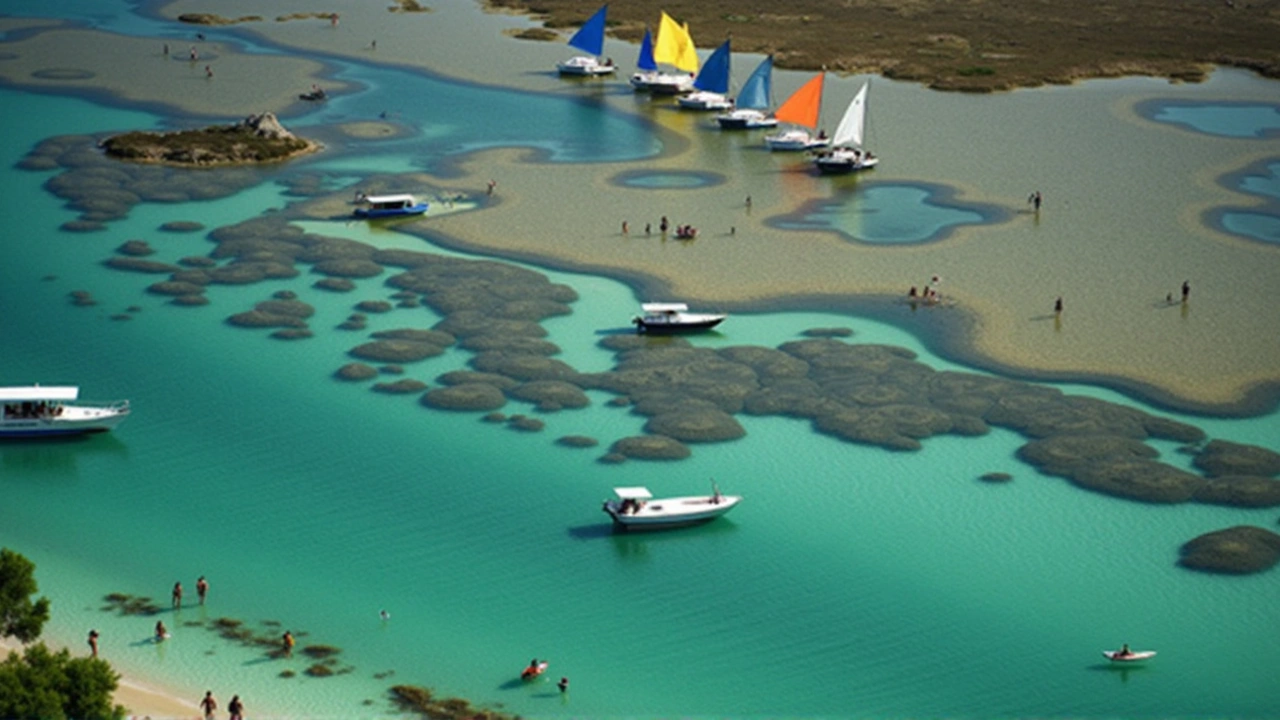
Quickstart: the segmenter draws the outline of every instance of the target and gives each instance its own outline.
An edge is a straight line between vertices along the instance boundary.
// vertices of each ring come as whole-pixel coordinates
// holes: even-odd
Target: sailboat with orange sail
[[[790,127],[774,135],[765,136],[765,142],[771,151],[801,151],[812,150],[827,147],[831,141],[821,132],[815,136],[809,131],[816,130],[819,121],[825,74],[820,73],[809,80],[796,91],[774,112],[776,120],[800,127]]]

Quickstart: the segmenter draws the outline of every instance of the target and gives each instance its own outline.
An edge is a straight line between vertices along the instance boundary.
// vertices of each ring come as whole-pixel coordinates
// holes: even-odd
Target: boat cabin
[[[651,322],[671,322],[677,320],[682,313],[688,312],[688,306],[684,303],[643,303],[642,310],[645,315],[645,320]]]
[[[618,512],[623,515],[635,514],[653,497],[650,491],[644,487],[618,487],[613,490],[619,499]]]
[[[428,208],[427,203],[418,201],[412,194],[395,194],[393,195],[372,195],[359,197],[359,201],[362,206],[355,211],[356,215],[371,218],[421,214],[426,212]]]
[[[3,415],[4,419],[27,418],[50,418],[62,415],[65,402],[74,402],[78,397],[79,388],[74,386],[27,386],[23,387],[0,387],[0,404],[3,404]]]

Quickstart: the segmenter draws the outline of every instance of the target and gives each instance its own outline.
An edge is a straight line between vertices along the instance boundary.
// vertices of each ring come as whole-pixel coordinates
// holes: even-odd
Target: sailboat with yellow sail
[[[771,151],[805,151],[828,147],[831,141],[821,132],[815,136],[810,132],[818,127],[821,106],[825,73],[820,73],[805,83],[777,108],[774,114],[775,119],[799,127],[791,127],[773,135],[766,136],[765,141]]]
[[[697,53],[686,24],[682,26],[667,14],[662,11],[658,32],[652,43],[642,42],[640,54],[637,64],[641,71],[631,75],[630,82],[635,90],[668,95],[684,94],[691,91],[699,65]],[[673,73],[663,72],[658,69],[660,63],[672,66],[681,72]]]

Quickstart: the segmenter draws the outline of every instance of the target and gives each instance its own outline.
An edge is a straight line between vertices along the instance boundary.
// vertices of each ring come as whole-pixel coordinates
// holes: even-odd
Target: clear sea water
[[[209,252],[202,235],[158,234],[158,225],[176,218],[220,226],[284,206],[281,186],[266,184],[222,200],[173,206],[142,205],[101,234],[67,234],[56,228],[74,216],[40,186],[49,175],[13,168],[28,148],[49,135],[158,125],[163,118],[65,97],[3,90],[6,142],[0,149],[0,211],[7,220],[0,274],[0,381],[79,384],[90,398],[129,398],[135,413],[117,432],[80,442],[0,445],[0,543],[32,558],[55,613],[47,634],[80,650],[89,627],[101,631],[103,655],[121,667],[182,690],[242,695],[253,716],[346,717],[386,713],[386,687],[402,681],[532,717],[968,717],[1276,717],[1280,711],[1280,572],[1221,578],[1177,569],[1177,546],[1199,534],[1240,523],[1275,527],[1277,510],[1139,505],[1085,492],[1023,466],[1012,455],[1024,439],[999,429],[984,438],[934,437],[916,454],[841,444],[792,419],[743,417],[745,440],[697,448],[680,463],[600,465],[599,451],[562,448],[553,439],[575,433],[608,440],[641,432],[642,419],[597,401],[587,410],[539,415],[547,430],[528,434],[335,380],[353,336],[328,330],[352,313],[353,296],[315,292],[307,275],[286,282],[216,289],[207,308],[178,308],[142,291],[150,279],[101,266],[123,240],[144,237],[168,259]],[[645,536],[614,535],[598,505],[615,485],[643,484],[664,495],[706,488],[710,479],[747,499],[730,517],[700,528]],[[549,271],[582,295],[573,315],[545,323],[564,360],[583,370],[608,368],[613,357],[594,342],[634,312],[636,294],[613,280]],[[812,327],[851,326],[858,341],[908,346],[934,367],[965,369],[930,353],[906,331],[856,317],[817,313],[736,315],[721,333],[694,340],[702,346],[777,345]],[[185,622],[232,617],[270,634],[279,622],[309,642],[338,646],[349,673],[330,678],[278,677],[308,666],[302,658],[274,661]],[[279,289],[291,289],[317,308],[314,338],[290,344],[222,322]],[[188,589],[188,608],[163,617],[174,638],[160,645],[149,642],[154,618],[121,618],[99,609],[110,591],[151,596],[163,605],[175,579]],[[1245,419],[1178,417],[1222,438],[1280,449],[1280,415]],[[1143,668],[1109,668],[1099,652],[1124,642],[1159,650],[1158,660]],[[422,247],[421,242],[340,223],[310,223],[308,229],[375,243]],[[414,365],[409,375],[425,380],[464,365],[470,354],[458,351]],[[590,146],[569,147],[548,131],[528,142],[568,161],[592,160]],[[429,311],[371,316],[370,330],[431,324]],[[636,158],[653,151],[639,125],[608,115]],[[549,658],[551,680],[524,685],[513,680],[530,657]],[[430,140],[435,154],[474,149],[461,131]],[[363,173],[398,169],[397,152],[360,160]],[[586,105],[553,106],[580,125],[601,112]],[[194,581],[202,574],[212,583],[209,606],[193,607]],[[1068,390],[1146,407],[1110,391],[1072,385]],[[88,289],[100,305],[74,308],[66,295]],[[992,486],[976,479],[990,471],[1012,473],[1013,483]],[[361,283],[361,298],[390,294],[374,279]],[[1187,461],[1168,443],[1156,445],[1173,464]],[[563,697],[551,682],[563,674],[573,685]],[[129,322],[109,317],[139,305]]]

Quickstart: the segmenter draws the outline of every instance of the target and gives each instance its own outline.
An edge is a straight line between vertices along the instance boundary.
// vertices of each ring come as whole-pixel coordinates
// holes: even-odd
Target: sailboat
[[[724,110],[732,108],[733,104],[726,95],[729,85],[731,56],[730,41],[727,40],[707,58],[693,83],[694,92],[678,99],[679,108],[695,110]]]
[[[647,91],[657,94],[682,94],[691,91],[698,64],[696,50],[687,28],[677,23],[663,11],[656,39],[651,40],[648,44],[642,42],[640,55],[637,64],[641,71],[631,76],[631,84],[636,90]],[[669,64],[684,72],[675,74],[658,71],[658,63]]]
[[[717,121],[722,129],[740,130],[773,127],[777,126],[777,120],[763,112],[771,103],[771,89],[773,61],[772,56],[767,56],[756,68],[743,86],[736,102],[736,108],[729,112],[717,116]]]
[[[804,84],[776,109],[774,115],[775,119],[814,130],[818,125],[825,74],[818,74]],[[830,140],[822,133],[815,137],[807,130],[798,127],[786,129],[777,134],[766,136],[764,141],[771,151],[803,151],[826,147],[830,144]]]
[[[556,65],[560,75],[586,76],[596,76],[614,73],[616,69],[611,59],[601,63],[598,58],[602,54],[605,31],[607,8],[607,4],[598,9],[569,40],[568,45],[590,54],[586,56],[577,56]]]
[[[819,155],[815,160],[816,167],[824,174],[842,174],[871,168],[878,164],[879,159],[868,151],[862,149],[866,114],[866,102],[868,85],[864,84],[849,105],[838,127],[832,140],[834,147],[831,151]]]

